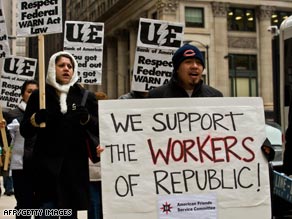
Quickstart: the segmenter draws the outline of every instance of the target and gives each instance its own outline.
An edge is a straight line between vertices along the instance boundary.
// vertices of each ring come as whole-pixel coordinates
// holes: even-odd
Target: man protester
[[[149,98],[166,98],[189,97],[223,97],[223,94],[218,90],[212,87],[205,84],[202,79],[202,74],[205,67],[204,59],[202,54],[200,50],[196,47],[189,44],[185,44],[177,50],[174,54],[172,58],[173,66],[173,73],[172,77],[168,83],[159,87],[153,89],[149,91]]]

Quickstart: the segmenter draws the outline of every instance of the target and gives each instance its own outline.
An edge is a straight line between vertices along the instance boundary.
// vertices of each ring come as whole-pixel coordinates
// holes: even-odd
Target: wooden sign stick
[[[10,147],[8,146],[7,135],[6,137],[6,132],[5,128],[1,128],[1,134],[3,145],[3,151],[5,151],[4,166],[3,168],[5,172],[6,171],[8,170],[8,167],[10,159]],[[0,121],[4,120],[3,119],[3,115],[2,108],[0,105]]]
[[[38,51],[39,69],[39,93],[40,109],[44,109],[46,108],[45,95],[45,67],[44,60],[45,62],[44,51],[44,35],[38,35]],[[41,123],[40,126],[42,128],[46,127],[46,123]]]

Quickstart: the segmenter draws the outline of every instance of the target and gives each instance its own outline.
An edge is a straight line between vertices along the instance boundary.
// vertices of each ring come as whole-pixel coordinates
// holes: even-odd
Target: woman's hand
[[[104,150],[105,149],[101,146],[99,145],[96,147],[97,157],[100,157],[100,155]]]

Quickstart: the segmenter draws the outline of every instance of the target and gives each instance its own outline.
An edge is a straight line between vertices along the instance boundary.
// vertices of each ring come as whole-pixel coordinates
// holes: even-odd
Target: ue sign
[[[144,44],[159,46],[169,47],[176,48],[180,47],[182,41],[178,40],[179,36],[183,33],[183,27],[181,26],[169,24],[149,22],[145,20],[140,22],[140,38],[139,40]]]
[[[36,64],[36,60],[19,58],[15,57],[8,57],[10,58],[5,58],[3,68],[5,74],[12,74],[20,76],[33,77],[35,72]]]
[[[78,23],[66,23],[66,32],[67,30],[66,38],[68,42],[90,43],[101,44],[102,42],[102,36],[99,36],[99,33],[103,31],[103,26],[101,25],[88,24]]]

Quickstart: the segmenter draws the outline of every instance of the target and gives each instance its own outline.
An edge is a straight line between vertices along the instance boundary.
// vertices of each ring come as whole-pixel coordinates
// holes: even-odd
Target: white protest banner
[[[19,0],[18,3],[17,29],[17,36],[34,36],[42,34],[61,33],[62,31],[62,0]]]
[[[265,127],[263,103],[261,98],[232,98],[179,98],[151,99],[113,100],[100,101],[99,108],[100,143],[106,149],[101,156],[103,201],[104,219],[111,219],[115,218],[124,219],[159,219],[163,218],[172,219],[184,218],[189,219],[197,218],[222,219],[232,218],[243,219],[248,215],[249,219],[271,219],[269,175],[268,163],[261,151],[261,146],[265,139]],[[200,217],[205,213],[209,217]]]
[[[25,80],[31,80],[35,78],[36,67],[37,65],[37,60],[29,58],[13,56],[11,56],[4,58],[2,72],[0,82],[0,105],[6,108],[15,108],[19,103],[21,99],[21,86]]]
[[[79,83],[86,84],[101,84],[102,78],[102,62],[103,54],[104,32],[104,23],[91,22],[67,21],[65,22],[64,45],[64,50],[70,52],[75,58],[78,64]]]
[[[137,46],[136,50],[133,70],[132,87],[131,89],[137,91],[148,91],[153,88],[164,84],[168,82],[171,77],[172,73],[172,56],[177,49],[182,45],[183,39],[184,29],[184,25],[180,23],[169,22],[161,20],[156,20],[141,18],[139,23],[139,27],[137,41]]]
[[[10,49],[8,39],[7,29],[5,19],[3,12],[3,9],[2,0],[0,0],[0,69],[2,69],[3,58],[9,55],[10,55]]]

